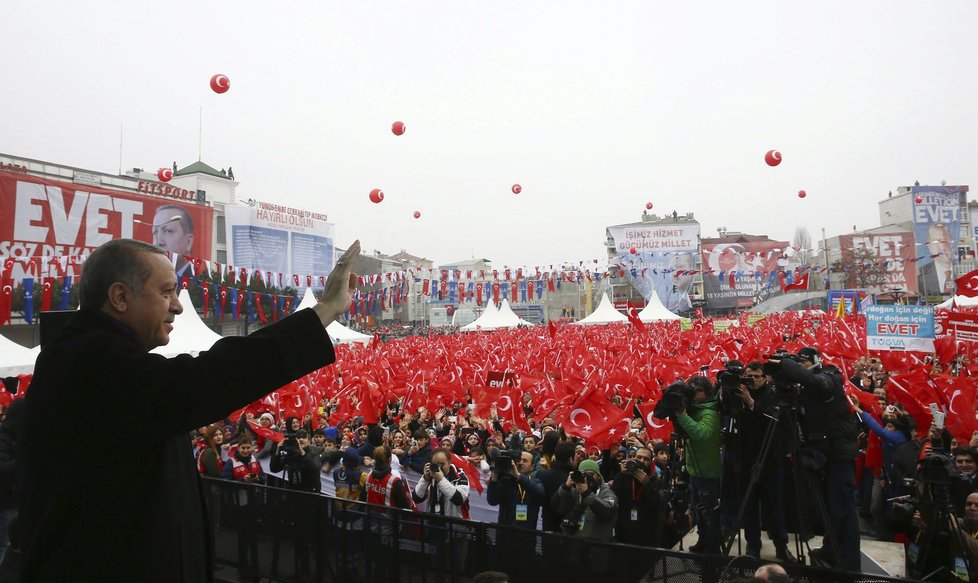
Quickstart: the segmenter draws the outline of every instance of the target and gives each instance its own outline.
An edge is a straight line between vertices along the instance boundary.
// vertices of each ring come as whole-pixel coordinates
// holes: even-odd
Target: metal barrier
[[[564,535],[374,506],[310,493],[216,479],[203,478],[215,542],[215,578],[220,581],[342,582],[346,583],[400,581],[443,583],[470,581],[473,574],[486,570],[503,571],[513,583],[563,581],[714,583],[738,576],[749,576],[764,562],[745,556],[733,558],[593,541]],[[817,583],[906,581],[898,579],[797,566],[786,568],[793,582]]]

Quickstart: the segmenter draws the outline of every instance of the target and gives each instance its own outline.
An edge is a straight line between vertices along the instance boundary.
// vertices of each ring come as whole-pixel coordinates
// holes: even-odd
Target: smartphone
[[[931,411],[933,422],[934,427],[939,430],[943,430],[944,426],[945,414],[939,410],[937,403],[931,403],[929,406]]]
[[[447,417],[449,423],[453,423],[457,422],[457,416],[453,415],[451,415]]]

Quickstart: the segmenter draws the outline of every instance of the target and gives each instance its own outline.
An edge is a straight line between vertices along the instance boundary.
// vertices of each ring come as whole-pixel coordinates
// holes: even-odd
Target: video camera
[[[677,381],[669,385],[663,392],[663,396],[656,405],[653,411],[653,416],[659,419],[668,419],[675,421],[674,417],[680,411],[688,408],[695,396],[695,390],[689,385],[681,381]]]
[[[738,394],[740,386],[753,387],[753,379],[743,376],[745,369],[744,365],[738,360],[732,360],[727,362],[724,369],[717,373],[718,397],[722,410],[730,414],[736,414],[743,410],[744,403]]]

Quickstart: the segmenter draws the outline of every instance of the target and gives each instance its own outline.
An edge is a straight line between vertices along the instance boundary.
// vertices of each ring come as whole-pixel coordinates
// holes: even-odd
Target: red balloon
[[[653,203],[651,202],[647,202],[645,206],[645,208],[651,210],[653,207]]]
[[[384,198],[384,194],[382,190],[376,188],[371,190],[369,194],[369,198],[371,202],[376,203],[380,203]]]
[[[520,185],[515,183],[512,187],[512,192],[515,194],[520,194],[520,193],[522,189]]]
[[[173,175],[173,171],[169,168],[159,168],[157,175],[160,181],[164,182],[168,182],[172,179]]]
[[[636,248],[637,247],[631,247],[628,251],[632,254],[637,254],[638,252]]]
[[[923,202],[923,201],[922,197],[918,196],[914,198],[915,202],[915,203],[919,204]]]
[[[400,121],[395,121],[392,125],[392,131],[395,135],[400,136],[405,132],[406,128],[405,124]]]
[[[418,219],[421,217],[421,213],[418,211],[414,211],[413,213],[413,217],[416,219]]]
[[[210,81],[210,87],[215,93],[222,94],[228,91],[230,87],[230,82],[228,76],[221,74],[215,74]]]
[[[771,150],[766,153],[765,157],[765,161],[768,165],[773,167],[777,166],[781,163],[782,159],[781,153],[776,150]]]
[[[799,190],[798,193],[798,197],[800,198],[804,198],[808,195],[807,194],[805,190]]]

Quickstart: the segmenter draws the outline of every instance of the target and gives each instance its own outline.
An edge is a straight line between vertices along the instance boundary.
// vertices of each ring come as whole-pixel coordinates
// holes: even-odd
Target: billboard
[[[916,293],[918,289],[915,263],[911,260],[916,256],[914,234],[910,232],[896,232],[898,233],[839,235],[840,248],[844,251],[853,250],[858,257],[860,250],[868,250],[885,270],[885,281],[882,287],[884,291],[894,291],[899,290]]]
[[[780,284],[772,283],[769,274],[774,271],[780,271],[779,260],[790,243],[783,241],[757,241],[755,242],[715,243],[704,242],[701,246],[704,292],[706,304],[710,309],[749,307],[771,296],[781,294]],[[735,286],[730,287],[729,278],[730,273],[736,273]]]
[[[867,322],[867,350],[901,350],[927,352],[933,352],[935,335],[934,318],[934,309],[930,306],[916,306],[889,305],[885,306],[870,306],[865,311]]]
[[[692,306],[689,294],[694,278],[695,262],[699,238],[699,224],[661,224],[615,227],[607,228],[615,243],[616,256],[622,266],[625,276],[647,302],[654,290],[667,309],[677,313],[689,311]],[[637,253],[630,253],[633,247]]]
[[[228,263],[236,267],[243,267],[276,273],[319,276],[328,274],[335,264],[335,225],[326,222],[326,215],[256,200],[254,206],[230,206],[225,209],[227,231]],[[300,284],[305,285],[304,279],[300,277]],[[312,279],[318,284],[318,276]]]
[[[20,172],[0,172],[0,256],[26,257],[39,256],[86,256],[95,248],[113,239],[129,238],[156,244],[179,255],[177,271],[186,270],[190,264],[182,257],[186,255],[208,259],[213,258],[212,247],[213,209],[209,207],[87,185],[48,180]],[[25,264],[18,262],[14,265],[13,278],[24,277]]]
[[[920,258],[917,262],[918,272],[924,292],[930,294],[952,294],[954,285],[953,260],[960,234],[960,196],[958,187],[949,188],[942,186],[913,186],[911,190],[915,242],[917,246],[916,255]]]

